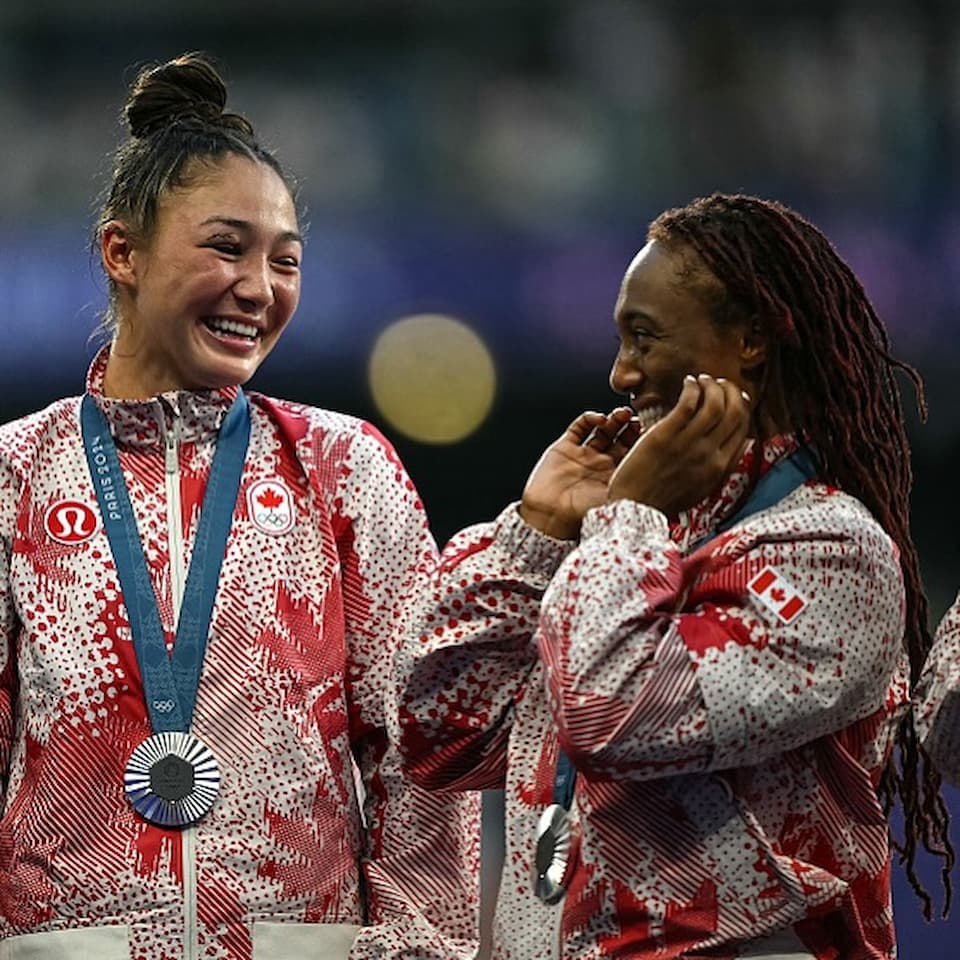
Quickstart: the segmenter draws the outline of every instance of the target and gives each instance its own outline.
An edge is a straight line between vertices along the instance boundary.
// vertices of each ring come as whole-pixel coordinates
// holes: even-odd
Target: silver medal
[[[545,902],[551,904],[558,902],[564,896],[571,877],[577,853],[578,839],[570,813],[561,804],[551,804],[542,813],[537,826],[534,877],[534,887],[536,895]]]
[[[197,822],[211,809],[219,793],[220,773],[215,757],[202,741],[192,734],[181,732],[166,732],[150,736],[136,748],[127,763],[124,775],[124,786],[128,799],[140,815],[150,822],[166,827],[184,826]]]

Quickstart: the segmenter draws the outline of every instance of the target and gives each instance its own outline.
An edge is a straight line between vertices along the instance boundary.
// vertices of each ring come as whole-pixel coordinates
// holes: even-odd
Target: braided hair
[[[250,121],[239,114],[226,112],[227,88],[210,58],[201,53],[189,52],[160,65],[144,66],[134,81],[122,113],[130,134],[114,153],[112,176],[94,229],[93,248],[97,251],[105,227],[112,221],[121,221],[129,234],[140,242],[148,241],[156,224],[160,200],[171,190],[187,187],[228,155],[236,155],[267,166],[278,175],[296,200],[296,187],[273,154],[259,144]],[[104,323],[108,329],[116,327],[115,305],[116,291],[110,280],[110,306]]]
[[[911,685],[916,684],[932,640],[918,557],[909,526],[909,498],[912,482],[909,447],[895,374],[899,369],[913,384],[921,417],[927,417],[922,382],[916,370],[891,355],[889,337],[858,279],[820,230],[783,204],[743,195],[714,194],[657,216],[647,235],[673,251],[694,252],[714,276],[702,288],[717,323],[753,322],[769,335],[771,355],[758,396],[763,399],[767,390],[778,391],[792,427],[816,446],[823,479],[860,498],[899,547],[906,597],[905,641],[910,663]],[[955,857],[949,838],[949,814],[940,790],[941,780],[920,745],[909,713],[897,726],[895,744],[877,789],[887,815],[899,798],[904,813],[904,838],[891,840],[929,920],[933,903],[914,870],[917,843],[943,859],[944,917],[948,914],[951,897],[950,873]]]

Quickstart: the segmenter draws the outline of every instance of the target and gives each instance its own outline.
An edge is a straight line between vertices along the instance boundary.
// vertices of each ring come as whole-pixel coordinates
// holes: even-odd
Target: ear
[[[134,288],[137,281],[135,266],[135,248],[130,231],[122,221],[112,220],[107,222],[101,230],[100,241],[100,251],[102,263],[105,271],[113,283],[122,288]]]
[[[739,347],[739,359],[742,370],[746,373],[755,373],[758,367],[762,367],[767,362],[769,341],[767,336],[761,325],[758,317],[754,316],[747,323],[741,333]]]

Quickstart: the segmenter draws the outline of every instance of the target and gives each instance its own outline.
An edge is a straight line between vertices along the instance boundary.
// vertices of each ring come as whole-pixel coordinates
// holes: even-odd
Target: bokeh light
[[[421,314],[403,318],[393,323],[378,336],[370,355],[368,377],[373,401],[385,420],[409,438],[428,444],[451,444],[466,438],[481,425],[491,410],[496,390],[496,371],[492,356],[486,344],[468,325],[455,318],[438,314]]]

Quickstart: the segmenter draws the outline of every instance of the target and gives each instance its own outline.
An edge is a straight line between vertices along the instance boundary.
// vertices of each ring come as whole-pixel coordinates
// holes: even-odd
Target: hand
[[[687,376],[676,405],[664,418],[647,430],[622,459],[610,481],[608,500],[625,498],[649,505],[672,517],[696,504],[715,491],[732,471],[744,449],[751,423],[751,408],[748,397],[732,382],[702,374],[697,378]]]
[[[520,509],[521,515],[527,523],[544,533],[558,539],[570,540],[578,538],[582,520],[587,510],[606,501],[609,481],[614,471],[636,441],[639,431],[629,407],[620,407],[609,413],[585,412],[572,422],[563,435],[546,450],[531,473],[524,489]]]

